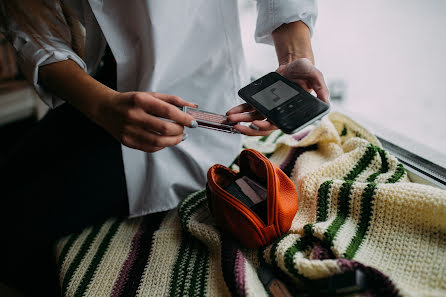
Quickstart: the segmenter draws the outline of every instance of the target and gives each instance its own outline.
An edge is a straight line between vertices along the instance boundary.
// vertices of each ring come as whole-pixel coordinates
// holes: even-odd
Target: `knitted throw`
[[[200,191],[185,198],[177,209],[170,211],[158,225],[146,217],[128,220],[111,219],[100,225],[89,227],[79,234],[73,234],[60,240],[55,247],[63,296],[210,296],[269,296],[257,274],[258,265],[270,264],[277,278],[296,288],[305,288],[314,280],[359,269],[368,277],[369,289],[362,295],[371,296],[446,296],[446,191],[429,186],[410,182],[403,166],[397,159],[382,149],[376,137],[340,113],[332,113],[323,119],[317,127],[309,128],[292,137],[277,131],[266,137],[246,137],[245,147],[257,149],[266,155],[292,179],[298,191],[299,208],[290,231],[272,244],[259,250],[248,250],[241,247],[226,234],[221,234],[215,226],[207,205],[205,191]]]

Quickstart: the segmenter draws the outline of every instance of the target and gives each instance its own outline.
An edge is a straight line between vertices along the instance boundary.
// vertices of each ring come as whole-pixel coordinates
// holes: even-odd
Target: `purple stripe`
[[[246,289],[245,272],[245,260],[243,255],[239,248],[236,252],[234,270],[234,275],[236,290],[238,294],[238,296],[245,296]]]
[[[289,164],[294,160],[295,162],[294,155],[296,148],[292,148],[283,162],[279,166],[281,170],[283,170],[287,167],[291,165]]]
[[[303,153],[312,150],[316,150],[317,148],[317,144],[312,145],[307,147],[304,147],[292,148],[289,153],[285,160],[280,165],[280,169],[288,176],[290,176],[295,165],[297,158]]]
[[[128,266],[125,271],[126,274],[123,274],[122,279],[123,280],[120,284],[116,286],[117,290],[114,296],[116,297],[121,296],[135,296],[140,283],[151,252],[152,244],[152,239],[154,232],[158,229],[165,214],[165,211],[160,213],[156,213],[145,216],[140,228],[141,234],[137,236],[140,237],[135,245],[134,254],[132,257],[132,262],[129,261]]]
[[[295,160],[296,160],[298,156],[295,156],[295,153],[297,148],[292,148],[290,151],[290,152],[284,161],[280,164],[280,168],[284,171],[285,168],[290,166],[291,165],[294,167]],[[308,135],[311,131],[312,130],[308,130],[296,134],[291,137],[297,141],[299,141]],[[289,163],[293,162],[293,164],[291,164]]]
[[[358,269],[362,271],[366,275],[367,279],[367,285],[368,289],[364,292],[362,296],[372,296],[395,297],[400,296],[398,290],[388,276],[384,274],[378,270],[372,267],[367,266],[355,261],[344,259],[338,259],[337,261],[343,271],[352,271]]]
[[[120,296],[124,288],[124,286],[128,278],[128,275],[132,266],[136,259],[137,255],[137,251],[139,250],[141,237],[144,231],[143,230],[142,223],[141,221],[137,232],[134,236],[132,240],[130,251],[119,273],[118,278],[113,287],[111,297],[116,297]]]
[[[314,260],[318,260],[335,259],[335,257],[330,249],[324,247],[318,244],[313,249],[311,255],[311,259]]]
[[[221,242],[221,266],[224,280],[232,296],[245,296],[245,269],[243,260],[243,256],[239,249],[240,246],[238,242],[233,239],[229,234],[222,233]]]

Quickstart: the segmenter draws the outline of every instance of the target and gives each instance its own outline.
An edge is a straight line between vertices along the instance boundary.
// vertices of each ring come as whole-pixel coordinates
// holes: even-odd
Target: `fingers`
[[[261,113],[255,110],[252,106],[247,103],[244,103],[233,108],[229,110],[226,114],[228,116],[228,120],[232,122],[252,122],[249,127],[242,125],[238,124],[233,127],[243,134],[250,136],[263,136],[268,135],[274,130],[278,129],[277,127],[269,122],[264,120],[265,118]]]
[[[173,122],[167,121],[163,119],[150,115],[146,113],[142,110],[137,110],[138,115],[134,117],[132,124],[134,124],[148,131],[152,131],[156,132],[161,135],[168,136],[173,136],[182,135],[184,131],[184,127],[183,126]]]
[[[268,121],[261,121],[257,120],[252,122],[251,126],[253,125],[261,130],[266,131],[276,130],[279,128],[270,122]]]
[[[233,127],[240,132],[245,135],[252,136],[264,136],[268,135],[273,131],[279,128],[277,128],[277,127],[268,121],[264,120],[254,120],[249,126],[249,127],[242,125],[238,124]]]
[[[254,111],[255,110],[251,105],[247,103],[244,103],[234,107],[228,111],[227,111],[226,115],[228,116],[232,114],[248,112]]]
[[[160,150],[168,146],[172,146],[176,145],[182,141],[185,136],[182,134],[174,136],[164,136],[133,126],[127,127],[123,137],[122,138],[122,143],[127,146],[133,148],[147,152],[155,152]]]
[[[184,126],[192,127],[196,127],[197,124],[193,117],[181,111],[177,106],[186,106],[196,107],[196,105],[186,101],[176,96],[155,93],[143,92],[127,92],[125,93],[118,93],[106,102],[112,104],[104,104],[102,116],[98,118],[98,122],[113,136],[126,146],[148,152],[154,152],[163,149],[164,147],[176,145],[186,138],[184,131]]]
[[[318,98],[327,103],[329,99],[329,91],[324,79],[322,72],[317,69],[311,62],[311,61],[305,58],[301,58],[290,63],[282,70],[284,76],[293,81],[296,82],[306,89],[308,90],[309,88],[313,89],[316,93]]]
[[[164,101],[169,103],[180,107],[185,106],[196,108],[198,107],[198,105],[184,100],[177,96],[167,94],[157,93],[152,93],[154,97],[158,98]]]
[[[228,116],[228,120],[231,122],[251,122],[255,120],[259,120],[264,119],[264,116],[254,109],[251,105],[247,103],[243,103],[230,109],[226,114]]]
[[[239,125],[235,125],[234,128],[243,134],[249,136],[265,136],[270,134],[273,130],[269,130],[265,131],[259,129],[259,130],[254,129],[250,127],[245,126],[238,124]]]
[[[255,112],[251,112],[239,113],[231,114],[228,116],[228,120],[231,122],[251,122],[255,120],[262,120],[266,118],[259,112],[257,111],[253,111]]]
[[[314,74],[311,75],[311,84],[313,89],[316,93],[318,98],[322,99],[324,102],[328,103],[329,101],[329,90],[327,86],[323,77],[323,75],[319,70],[315,69]]]
[[[155,97],[148,93],[139,92],[135,94],[133,99],[136,106],[140,107],[149,114],[152,114],[175,122],[180,125],[195,128],[197,124],[194,118],[178,109],[175,105],[188,104],[192,104],[183,100],[176,96],[165,95],[154,93],[158,96],[162,96],[159,98]]]
[[[329,91],[324,79],[322,72],[317,69],[317,68],[313,66],[312,70],[305,74],[305,78],[303,79],[298,79],[305,87],[303,88],[308,88],[313,90],[315,91],[318,98],[327,103],[328,103],[329,97]]]

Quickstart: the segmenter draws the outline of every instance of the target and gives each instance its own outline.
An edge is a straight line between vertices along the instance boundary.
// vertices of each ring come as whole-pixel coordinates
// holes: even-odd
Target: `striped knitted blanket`
[[[204,190],[192,194],[184,199],[178,208],[166,214],[125,220],[112,219],[61,239],[55,247],[63,296],[267,296],[272,295],[261,282],[256,268],[267,264],[277,277],[294,290],[304,290],[315,280],[359,269],[367,276],[369,287],[362,295],[371,296],[446,296],[446,192],[433,187],[410,182],[403,166],[397,159],[382,149],[377,139],[362,127],[339,113],[332,113],[323,119],[317,127],[310,127],[294,136],[283,135],[279,130],[266,137],[248,137],[244,147],[258,149],[277,164],[295,182],[299,198],[299,209],[289,232],[270,245],[258,250],[246,250],[226,234],[221,234],[214,224],[208,208]]]

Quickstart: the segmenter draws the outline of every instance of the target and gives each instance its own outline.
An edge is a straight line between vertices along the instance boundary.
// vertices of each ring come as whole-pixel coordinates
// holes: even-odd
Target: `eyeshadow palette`
[[[267,189],[262,185],[246,176],[243,176],[224,189],[257,214],[265,223],[266,221],[267,212],[266,205]]]
[[[199,127],[220,131],[235,134],[241,133],[232,127],[238,123],[235,122],[229,122],[226,116],[197,109],[186,106],[182,108],[183,112],[184,112],[192,116],[197,122]]]

